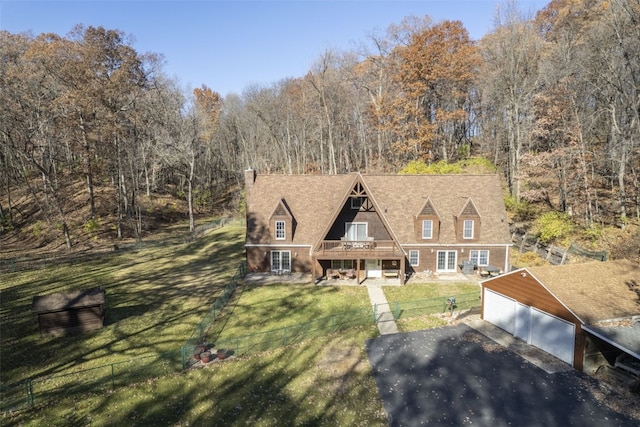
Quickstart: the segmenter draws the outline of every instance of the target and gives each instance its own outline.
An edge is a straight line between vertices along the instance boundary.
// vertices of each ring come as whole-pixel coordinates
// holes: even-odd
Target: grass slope
[[[260,426],[384,426],[388,424],[364,348],[365,341],[378,335],[377,327],[373,324],[351,328],[342,332],[318,336],[293,345],[211,364],[204,368],[176,371],[176,358],[163,359],[164,354],[178,350],[227,283],[242,259],[243,228],[225,226],[192,243],[159,244],[136,252],[115,252],[80,264],[52,267],[42,270],[5,275],[0,286],[2,299],[1,350],[3,385],[44,374],[58,378],[65,373],[80,384],[87,379],[70,375],[78,369],[94,366],[96,376],[105,364],[128,363],[123,375],[117,373],[113,385],[104,379],[91,384],[79,392],[68,383],[61,393],[59,380],[35,385],[36,405],[34,409],[2,414],[1,425],[52,426],[80,425],[103,426],[127,425],[138,426],[166,425],[183,426],[251,425]],[[366,287],[327,287],[275,284],[262,286],[241,285],[233,299],[209,332],[210,337],[222,339],[296,325],[325,316],[370,306]],[[34,295],[103,285],[107,292],[107,324],[102,330],[69,337],[41,337],[29,309]],[[403,301],[449,295],[469,291],[469,285],[416,285],[386,289],[388,299]],[[404,330],[420,329],[420,324],[405,323]],[[47,387],[57,391],[46,400]],[[92,376],[94,371],[85,372],[81,376]]]

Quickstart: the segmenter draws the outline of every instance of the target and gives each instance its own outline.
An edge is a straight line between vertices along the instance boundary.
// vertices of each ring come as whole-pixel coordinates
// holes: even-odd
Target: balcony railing
[[[322,242],[321,251],[325,254],[332,254],[349,253],[351,254],[356,252],[366,254],[391,256],[395,255],[398,256],[402,254],[401,249],[391,240],[328,240]]]

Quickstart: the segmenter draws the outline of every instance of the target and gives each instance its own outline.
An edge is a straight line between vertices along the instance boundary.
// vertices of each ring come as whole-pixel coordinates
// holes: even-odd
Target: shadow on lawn
[[[242,258],[243,248],[241,229],[217,229],[186,246],[171,247],[158,251],[147,251],[110,254],[100,261],[93,260],[79,269],[46,269],[35,273],[36,279],[29,283],[23,281],[2,290],[2,337],[1,348],[3,367],[0,379],[4,384],[65,371],[77,363],[91,361],[93,365],[112,362],[115,356],[129,357],[143,352],[160,354],[169,351],[177,351],[211,305],[229,282]],[[106,290],[106,326],[100,330],[73,336],[58,337],[40,336],[36,319],[30,312],[33,296],[81,288],[100,286]]]
[[[216,364],[205,369],[190,372],[170,383],[155,384],[144,387],[137,392],[143,394],[153,391],[153,398],[141,400],[137,405],[113,414],[113,422],[123,423],[144,419],[143,425],[208,425],[212,426],[237,425],[319,426],[324,425],[387,425],[371,374],[360,346],[351,342],[345,343],[339,336],[335,336],[336,346],[353,348],[353,356],[327,363],[327,352],[331,350],[323,347],[323,342],[316,341],[247,358]],[[110,411],[124,397],[111,394],[94,412],[101,413]]]

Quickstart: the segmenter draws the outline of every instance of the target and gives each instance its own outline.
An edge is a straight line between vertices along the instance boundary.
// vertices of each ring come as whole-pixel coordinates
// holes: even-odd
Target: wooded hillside
[[[241,94],[220,97],[213,82],[187,93],[163,73],[161,54],[137,52],[120,30],[78,26],[65,36],[0,33],[0,233],[14,235],[38,223],[55,231],[67,247],[74,246],[72,234],[100,226],[118,238],[144,235],[150,219],[162,210],[155,201],[163,197],[182,199],[193,229],[196,214],[241,208],[242,171],[250,166],[262,173],[342,173],[350,171],[396,173],[414,161],[430,166],[479,157],[491,161],[504,176],[515,221],[528,221],[545,211],[560,213],[597,245],[605,228],[628,229],[640,221],[640,8],[637,0],[553,0],[532,19],[524,19],[512,1],[502,8],[494,31],[474,42],[460,21],[432,22],[429,17],[410,17],[363,41],[361,50],[323,52],[305,76],[282,80],[268,87],[249,87]]]

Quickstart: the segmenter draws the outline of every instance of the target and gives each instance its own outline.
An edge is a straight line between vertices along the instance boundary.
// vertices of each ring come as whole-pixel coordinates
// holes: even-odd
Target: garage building
[[[581,371],[592,371],[604,363],[612,364],[621,353],[639,359],[638,350],[620,337],[640,334],[640,324],[634,321],[640,313],[640,266],[628,260],[523,268],[482,282],[482,318],[508,332],[516,337],[553,355]],[[602,335],[602,330],[611,332],[607,335]]]

